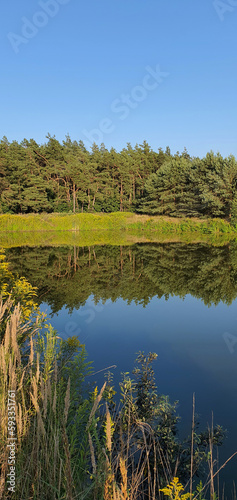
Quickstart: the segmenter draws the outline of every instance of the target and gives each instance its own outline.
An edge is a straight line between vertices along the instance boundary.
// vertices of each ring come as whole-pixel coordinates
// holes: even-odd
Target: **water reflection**
[[[43,309],[47,303],[52,314],[52,323],[62,337],[79,334],[81,342],[85,342],[89,358],[94,361],[95,372],[111,365],[117,365],[113,378],[118,385],[121,372],[131,370],[136,351],[141,350],[158,352],[158,358],[156,371],[158,387],[160,392],[180,401],[179,413],[182,417],[183,429],[186,433],[190,430],[192,394],[196,393],[197,409],[204,427],[211,419],[212,410],[216,422],[228,429],[228,438],[221,452],[221,461],[226,460],[237,448],[236,418],[237,412],[237,363],[237,313],[235,300],[237,296],[237,243],[220,246],[201,244],[165,243],[160,244],[148,243],[129,246],[53,247],[15,248],[5,251],[12,270],[26,277],[38,290]],[[224,482],[229,485],[235,476],[237,459],[222,474]],[[101,372],[96,377],[99,387],[103,382],[105,373]],[[225,335],[226,331],[232,341],[232,351],[230,350]]]
[[[36,247],[30,248],[24,247],[7,250],[7,257],[13,271],[25,276],[33,285],[38,287],[40,300],[49,303],[54,314],[65,306],[71,311],[85,304],[92,294],[96,303],[110,299],[114,301],[121,298],[129,304],[132,300],[137,304],[147,305],[152,297],[164,297],[175,296],[184,297],[189,294],[196,298],[202,299],[206,305],[217,304],[221,301],[230,305],[237,295],[237,244],[233,243],[218,247],[211,246],[206,244],[189,244],[177,243],[161,244],[148,243],[125,246],[62,247]]]

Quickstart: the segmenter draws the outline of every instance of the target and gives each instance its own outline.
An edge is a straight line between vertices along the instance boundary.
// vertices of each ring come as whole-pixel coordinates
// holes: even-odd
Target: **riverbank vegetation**
[[[1,333],[0,356],[0,416],[1,420],[0,455],[2,470],[0,485],[0,498],[7,499],[31,498],[35,500],[73,500],[77,498],[81,500],[158,500],[167,496],[172,499],[221,498],[221,493],[218,489],[218,478],[221,467],[216,459],[217,449],[224,439],[223,429],[218,425],[202,431],[198,431],[194,400],[190,436],[181,441],[178,436],[178,416],[176,410],[177,403],[171,403],[168,397],[160,394],[155,383],[153,365],[157,357],[156,353],[138,354],[132,376],[127,373],[122,374],[118,398],[115,392],[111,373],[107,372],[106,381],[100,390],[96,385],[96,378],[91,363],[87,360],[85,348],[75,336],[63,341],[47,322],[32,301],[35,291],[30,285],[22,300],[17,294],[13,274],[8,282],[8,266],[2,257],[1,266],[0,294],[5,299],[0,303]],[[10,491],[9,468],[10,451],[7,446],[9,434],[17,438],[17,445],[11,447],[11,480],[15,486]],[[32,310],[33,316],[23,316],[22,307]],[[10,415],[7,404],[10,393],[11,402],[14,393],[14,404],[10,404]]]
[[[151,240],[155,238],[173,237],[180,238],[184,237],[188,242],[197,237],[204,237],[211,239],[225,238],[227,241],[236,238],[237,234],[237,227],[232,225],[226,221],[221,219],[206,219],[174,218],[158,216],[153,216],[141,215],[124,212],[115,212],[117,213],[103,214],[32,214],[16,215],[4,214],[0,215],[0,238],[8,237],[6,233],[17,232],[25,232],[30,233],[43,232],[52,233],[69,232],[73,233],[73,238],[77,237],[78,242],[91,238],[98,239],[102,242],[104,237],[108,239],[108,232],[110,232],[111,243],[113,239],[134,237],[138,240],[144,238]]]
[[[10,493],[11,499],[28,498],[50,500],[54,499],[127,500],[163,498],[162,490],[177,477],[183,483],[177,498],[182,498],[181,493],[186,492],[185,498],[190,498],[190,484],[194,495],[201,493],[204,499],[211,488],[213,495],[216,487],[216,468],[212,469],[212,480],[204,470],[215,462],[216,447],[222,443],[224,435],[220,426],[198,433],[195,423],[191,437],[181,443],[177,437],[177,417],[175,407],[166,396],[158,395],[151,364],[157,355],[150,353],[146,356],[141,352],[138,357],[133,380],[127,373],[123,375],[120,386],[121,403],[118,407],[114,400],[114,390],[109,373],[107,381],[100,390],[92,385],[86,392],[85,381],[92,372],[91,364],[87,362],[85,348],[75,336],[63,342],[50,327],[41,335],[38,327],[22,324],[20,307],[16,306],[8,317],[6,329],[0,347],[2,363],[0,369],[1,393],[1,429],[0,450],[2,469],[0,492],[1,498],[8,499]],[[15,453],[11,453],[11,466],[13,463],[16,477],[15,487],[10,490],[8,436],[9,438],[7,403],[10,394],[16,394],[16,403],[10,414],[15,416],[16,424],[14,436],[17,440]],[[0,315],[5,314],[6,306],[3,302],[0,309]],[[194,480],[202,472],[203,482]]]
[[[44,144],[38,144],[32,139],[24,139],[20,144],[16,141],[9,142],[5,136],[0,143],[0,212],[16,214],[20,213],[63,212],[133,212],[174,217],[189,217],[220,218],[235,222],[237,214],[237,161],[233,155],[224,158],[219,154],[209,153],[203,158],[191,157],[186,150],[172,154],[168,146],[164,152],[160,147],[157,152],[152,150],[146,141],[133,147],[129,144],[120,153],[113,149],[107,150],[103,144],[100,147],[94,144],[89,152],[81,141],[72,141],[68,135],[61,144],[54,136],[48,135]]]

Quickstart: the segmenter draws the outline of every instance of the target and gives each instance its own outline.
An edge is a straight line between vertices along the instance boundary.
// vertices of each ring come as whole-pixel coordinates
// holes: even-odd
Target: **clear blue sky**
[[[1,88],[1,118],[0,137],[6,135],[8,139],[21,141],[25,137],[44,143],[47,132],[54,134],[61,141],[68,132],[73,139],[84,141],[89,148],[90,140],[103,141],[108,148],[112,146],[119,150],[126,146],[127,141],[135,145],[146,139],[154,150],[169,145],[172,152],[181,151],[186,146],[191,155],[205,155],[208,150],[220,151],[224,155],[237,154],[237,7],[227,5],[232,0],[222,0],[226,7],[221,20],[212,0],[170,0],[88,0],[84,2],[77,0],[12,0],[2,3],[0,20]],[[169,73],[158,84],[147,68],[155,71],[158,64],[161,72]],[[91,134],[93,129],[99,129],[99,136]],[[52,10],[50,15],[46,13],[47,8]]]

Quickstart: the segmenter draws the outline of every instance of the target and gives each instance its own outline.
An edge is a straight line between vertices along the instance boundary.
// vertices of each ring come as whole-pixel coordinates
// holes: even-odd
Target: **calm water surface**
[[[154,365],[159,392],[170,396],[171,401],[179,400],[178,412],[181,417],[180,432],[183,436],[190,432],[192,408],[192,396],[195,391],[196,410],[200,417],[201,427],[211,422],[213,410],[215,424],[219,424],[228,430],[228,436],[221,450],[221,462],[237,450],[237,248],[236,244],[213,247],[203,244],[172,244],[137,244],[129,247],[107,246],[83,247],[52,247],[16,248],[7,250],[7,257],[13,270],[27,277],[32,284],[38,287],[42,310],[47,311],[51,318],[51,323],[65,339],[74,334],[85,344],[89,359],[93,361],[94,370],[101,372],[93,376],[99,385],[104,382],[104,374],[108,366],[113,365],[114,381],[117,390],[121,372],[132,371],[137,351],[155,352],[159,355]],[[222,475],[223,481],[237,480],[237,461],[235,458]]]

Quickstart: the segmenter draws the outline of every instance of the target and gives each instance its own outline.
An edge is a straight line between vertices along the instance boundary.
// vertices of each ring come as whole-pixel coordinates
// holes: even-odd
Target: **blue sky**
[[[237,0],[201,0],[196,1],[138,0],[102,1],[89,0],[82,2],[75,0],[11,0],[2,4],[0,21],[1,53],[1,116],[0,137],[6,135],[10,141],[33,137],[39,143],[44,142],[47,133],[54,134],[61,141],[68,132],[74,140],[83,140],[88,148],[95,141],[120,150],[129,142],[134,145],[146,139],[154,150],[169,145],[173,153],[186,147],[191,155],[204,156],[208,150],[220,151],[224,155],[237,154],[237,101],[236,97],[237,81],[237,57],[236,44]],[[157,80],[151,76],[151,72],[163,75]]]

